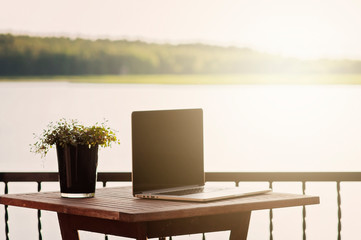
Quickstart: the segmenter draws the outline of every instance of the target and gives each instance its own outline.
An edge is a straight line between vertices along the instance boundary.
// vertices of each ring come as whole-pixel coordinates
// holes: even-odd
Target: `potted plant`
[[[61,193],[61,197],[74,198],[80,198],[93,197],[95,193],[96,178],[97,172],[96,172],[98,160],[98,147],[110,147],[112,142],[120,143],[115,134],[115,131],[106,126],[106,122],[96,124],[88,127],[81,124],[76,120],[71,120],[61,119],[58,121],[49,123],[47,127],[40,136],[34,135],[37,140],[32,146],[31,152],[40,153],[44,158],[49,151],[55,144],[57,152],[59,176]]]

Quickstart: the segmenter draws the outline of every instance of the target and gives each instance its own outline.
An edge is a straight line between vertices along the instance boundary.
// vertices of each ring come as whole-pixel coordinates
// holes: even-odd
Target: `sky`
[[[265,52],[307,59],[318,58],[338,58],[361,59],[361,1],[357,0],[231,0],[63,0],[0,0],[0,33],[10,33],[49,36],[58,36],[79,37],[96,39],[101,38],[139,40],[150,42],[179,44],[180,43],[204,43],[213,45],[246,47]]]

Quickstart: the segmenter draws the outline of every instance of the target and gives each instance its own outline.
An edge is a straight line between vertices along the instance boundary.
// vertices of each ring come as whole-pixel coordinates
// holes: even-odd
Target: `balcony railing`
[[[342,221],[341,196],[341,182],[361,182],[361,172],[206,172],[206,182],[234,182],[238,186],[240,182],[267,182],[270,188],[273,188],[275,182],[298,182],[302,183],[302,193],[306,195],[306,183],[315,182],[332,182],[336,183],[337,200],[337,239],[341,240]],[[9,190],[8,182],[37,182],[37,189],[40,193],[43,182],[54,182],[58,181],[58,174],[54,172],[0,172],[0,181],[5,184],[4,194],[8,194]],[[127,172],[99,172],[97,180],[105,187],[108,182],[131,182],[131,173]],[[306,240],[306,207],[302,207],[302,212],[302,239]],[[8,223],[9,216],[8,210],[8,206],[5,206],[5,236],[6,240],[9,240],[9,233],[10,231]],[[269,212],[269,239],[273,240],[273,211],[272,208]],[[39,240],[43,239],[42,232],[41,211],[38,209],[38,232]],[[106,235],[104,239],[108,239]],[[203,234],[203,239],[205,238]]]

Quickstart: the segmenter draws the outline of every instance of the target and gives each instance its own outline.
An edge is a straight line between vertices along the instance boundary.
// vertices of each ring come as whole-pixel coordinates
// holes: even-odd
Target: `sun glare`
[[[253,34],[256,35],[254,45],[258,48],[285,56],[297,57],[305,59],[309,59],[326,56],[327,55],[327,51],[331,49],[334,42],[327,41],[327,39],[334,38],[331,27],[326,23],[319,20],[314,17],[289,17],[288,15],[287,19],[284,17],[273,17],[272,19],[268,19],[267,23],[260,23],[253,27],[255,30]]]

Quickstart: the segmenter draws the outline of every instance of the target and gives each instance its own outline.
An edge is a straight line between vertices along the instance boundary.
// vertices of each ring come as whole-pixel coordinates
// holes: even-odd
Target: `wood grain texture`
[[[157,200],[138,199],[133,197],[131,191],[131,187],[117,187],[113,188],[105,188],[97,189],[95,197],[86,199],[71,199],[61,198],[59,192],[47,192],[23,194],[10,194],[0,196],[0,204],[46,210],[62,213],[99,218],[103,219],[118,220],[125,222],[137,222],[154,221],[201,216],[207,216],[227,213],[248,212],[256,210],[317,204],[320,202],[319,197],[282,193],[270,193],[252,196],[236,198],[206,203],[199,203]]]

